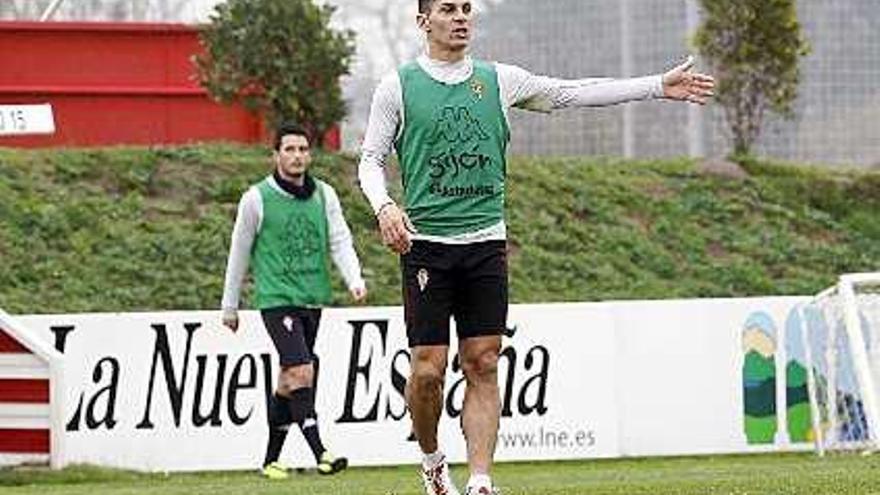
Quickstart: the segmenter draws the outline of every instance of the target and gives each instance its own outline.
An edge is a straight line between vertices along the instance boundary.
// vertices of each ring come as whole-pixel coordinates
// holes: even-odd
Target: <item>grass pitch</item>
[[[821,459],[809,454],[793,454],[587,461],[550,463],[514,463],[497,465],[494,477],[504,495],[639,495],[708,495],[880,494],[880,456],[836,455]],[[0,469],[0,493],[7,495],[41,494],[82,495],[99,493],[116,494],[176,494],[337,495],[423,495],[415,466],[351,469],[335,477],[322,477],[309,472],[296,474],[286,481],[267,481],[250,472],[195,473],[189,474],[146,474],[79,466],[56,472],[35,468]],[[452,474],[461,486],[467,477],[463,466],[454,466]]]

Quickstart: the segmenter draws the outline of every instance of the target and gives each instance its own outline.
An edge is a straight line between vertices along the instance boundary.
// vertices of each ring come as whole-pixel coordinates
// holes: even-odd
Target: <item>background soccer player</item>
[[[319,474],[333,474],[347,467],[347,459],[334,457],[325,449],[318,430],[315,409],[315,380],[317,363],[314,348],[322,307],[331,301],[331,290],[327,259],[328,253],[340,271],[355,302],[363,302],[367,293],[358,258],[337,195],[331,186],[312,177],[308,172],[311,161],[309,137],[302,128],[286,122],[277,129],[273,155],[274,169],[273,174],[249,188],[240,201],[231,242],[222,303],[224,324],[235,332],[239,325],[237,312],[242,282],[251,262],[256,286],[256,302],[267,330],[279,354],[281,369],[276,390],[268,405],[269,437],[262,473],[269,478],[286,478],[289,471],[277,462],[291,422],[299,426],[315,457]]]
[[[545,112],[568,107],[600,106],[660,97],[702,104],[711,98],[715,80],[709,76],[691,72],[692,59],[662,75],[619,80],[607,79],[564,80],[535,75],[515,66],[474,60],[467,55],[473,32],[473,3],[469,0],[418,0],[417,23],[426,36],[428,52],[384,78],[375,91],[359,167],[361,186],[377,216],[384,243],[401,255],[405,316],[412,361],[406,396],[423,459],[423,479],[428,494],[459,494],[449,477],[446,461],[436,439],[450,339],[448,318],[455,317],[462,368],[467,379],[461,423],[466,443],[470,477],[466,486],[469,495],[494,493],[490,476],[500,412],[497,378],[497,360],[507,313],[506,225],[504,219],[506,152],[509,135],[508,110],[513,107]],[[384,165],[393,147],[398,154],[404,187],[404,208],[400,208],[386,191]],[[586,47],[571,47],[573,58]]]

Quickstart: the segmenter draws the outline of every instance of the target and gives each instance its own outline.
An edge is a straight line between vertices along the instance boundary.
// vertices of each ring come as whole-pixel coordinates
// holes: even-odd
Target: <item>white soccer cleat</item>
[[[469,486],[464,490],[464,495],[501,495],[501,492],[498,491],[498,489],[490,486]]]
[[[460,493],[453,483],[450,477],[448,464],[444,458],[436,467],[429,469],[422,468],[422,477],[427,495],[460,495]]]
[[[500,495],[497,489],[489,487],[479,487],[469,486],[466,490],[465,495]]]

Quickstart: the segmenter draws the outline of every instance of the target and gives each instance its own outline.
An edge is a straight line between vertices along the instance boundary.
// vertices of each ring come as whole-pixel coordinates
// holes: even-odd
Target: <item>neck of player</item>
[[[453,63],[463,61],[467,53],[467,47],[451,47],[437,43],[429,42],[428,51],[428,56],[434,60]]]
[[[277,171],[279,176],[285,181],[295,186],[299,187],[303,187],[305,180],[305,173],[297,174],[288,174],[279,168]]]

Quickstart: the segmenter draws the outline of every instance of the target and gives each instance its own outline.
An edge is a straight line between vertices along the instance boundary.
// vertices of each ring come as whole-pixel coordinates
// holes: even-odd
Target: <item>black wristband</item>
[[[396,204],[392,201],[389,201],[380,206],[380,207],[376,212],[375,216],[378,218],[381,214],[383,210],[387,207]]]

